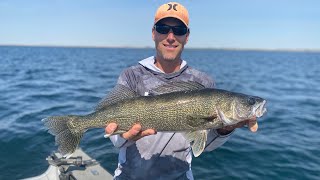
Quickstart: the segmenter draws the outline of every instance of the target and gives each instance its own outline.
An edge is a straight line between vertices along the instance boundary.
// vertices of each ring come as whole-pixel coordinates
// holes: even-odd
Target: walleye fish
[[[95,128],[104,128],[108,124],[112,122],[118,124],[118,130],[111,135],[125,133],[136,123],[140,123],[143,130],[151,128],[157,131],[178,132],[183,132],[186,138],[191,144],[192,150],[195,157],[199,156],[205,148],[207,137],[207,130],[221,128],[225,126],[232,125],[247,119],[255,117],[261,117],[266,111],[266,100],[259,97],[218,89],[205,88],[201,84],[193,82],[175,82],[166,84],[152,90],[150,96],[140,96],[133,91],[122,85],[117,85],[114,89],[98,106],[94,112],[86,115],[78,115],[56,116],[49,117],[42,120],[50,133],[55,136],[55,141],[58,146],[59,151],[65,156],[71,155],[77,147],[83,135],[88,129]]]

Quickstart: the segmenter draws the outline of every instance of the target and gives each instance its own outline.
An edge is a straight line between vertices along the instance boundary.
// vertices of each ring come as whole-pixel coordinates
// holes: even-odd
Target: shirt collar
[[[140,64],[145,67],[156,72],[163,73],[165,73],[155,65],[155,60],[154,56],[150,56],[152,57],[149,57],[140,61],[139,60],[139,64]],[[183,67],[187,65],[187,62],[183,60],[182,61],[182,62],[180,66],[180,69],[185,68]]]

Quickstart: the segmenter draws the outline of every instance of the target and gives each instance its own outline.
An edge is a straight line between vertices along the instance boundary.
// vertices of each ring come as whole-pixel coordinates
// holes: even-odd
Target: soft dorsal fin
[[[123,85],[119,84],[117,84],[113,89],[113,90],[109,92],[107,96],[99,103],[95,109],[95,110],[99,110],[105,107],[110,105],[121,101],[126,99],[130,99],[136,97],[137,97],[141,96],[134,91]]]
[[[189,91],[194,90],[203,89],[206,87],[201,84],[197,82],[187,81],[189,82],[178,81],[176,82],[170,82],[163,85],[161,85],[151,90],[151,93],[155,95],[180,91]]]

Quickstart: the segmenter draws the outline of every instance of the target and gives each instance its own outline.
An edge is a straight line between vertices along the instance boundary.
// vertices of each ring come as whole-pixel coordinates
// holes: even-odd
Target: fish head
[[[241,94],[241,95],[235,97],[232,103],[232,111],[233,111],[232,115],[233,117],[231,118],[240,122],[244,120],[251,119],[257,117],[261,117],[266,111],[266,100],[262,98],[256,96],[252,96],[244,95]]]
[[[262,98],[255,96],[251,96],[239,93],[233,93],[227,92],[222,95],[220,99],[220,104],[218,108],[217,109],[217,114],[218,118],[222,121],[224,125],[231,125],[236,124],[242,121],[250,119],[257,117],[261,117],[266,111],[266,102],[267,101]]]

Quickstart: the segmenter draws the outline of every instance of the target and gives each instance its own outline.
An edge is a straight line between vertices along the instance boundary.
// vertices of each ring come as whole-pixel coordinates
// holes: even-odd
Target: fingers
[[[235,125],[235,128],[240,128],[246,125],[247,123],[247,121],[243,121],[238,123]]]
[[[122,134],[122,137],[125,139],[132,139],[140,133],[141,129],[141,125],[139,124],[135,124],[130,130]]]
[[[126,132],[120,135],[125,139],[129,140],[133,140],[135,141],[145,136],[156,134],[156,131],[153,129],[149,129],[142,131],[140,130],[142,129],[140,124],[134,124],[131,129]],[[116,123],[109,123],[105,129],[105,131],[106,135],[104,137],[108,138],[109,137],[116,131],[118,126],[117,125]]]
[[[142,138],[143,137],[150,135],[156,134],[155,130],[151,129],[146,129],[148,130],[142,131],[137,135],[131,138],[133,139],[130,140],[136,141]]]
[[[251,118],[253,119],[249,119],[247,122],[248,127],[251,132],[257,132],[258,128],[258,125],[257,118]]]
[[[129,139],[135,141],[136,141],[145,136],[156,134],[156,131],[152,129],[148,129],[143,131],[140,130],[142,129],[140,124],[136,124],[127,132],[122,134],[122,137],[125,139]]]
[[[247,124],[250,131],[252,132],[256,132],[258,129],[258,124],[256,119],[252,120],[248,120]]]
[[[156,134],[156,131],[153,129],[148,129],[146,130],[141,132],[141,136],[144,137],[145,136],[152,135]]]
[[[255,118],[251,118],[253,119],[247,119],[249,120],[242,121],[236,124],[223,127],[224,128],[217,129],[218,133],[221,135],[229,134],[231,132],[235,129],[238,128],[245,127],[245,125],[247,125],[249,130],[252,132],[257,132],[258,128],[258,126],[257,119]]]
[[[246,125],[247,123],[247,121],[244,121],[240,122],[236,124],[224,127],[228,130],[231,131],[237,128],[240,128]]]
[[[110,125],[109,123],[105,129],[105,133],[107,134],[111,134],[116,131],[117,127],[117,124],[115,123],[110,123]]]

